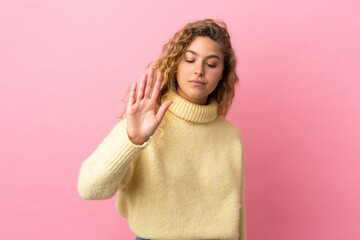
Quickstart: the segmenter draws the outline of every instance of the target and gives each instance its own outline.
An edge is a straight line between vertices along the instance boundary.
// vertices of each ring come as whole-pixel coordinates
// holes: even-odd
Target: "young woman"
[[[79,194],[84,199],[94,200],[111,198],[118,192],[116,206],[119,214],[128,219],[129,227],[138,239],[217,239],[246,240],[244,181],[244,156],[240,133],[237,127],[225,118],[234,96],[235,84],[239,81],[236,71],[236,59],[231,44],[226,24],[221,21],[206,19],[186,24],[164,47],[161,55],[155,62],[149,65],[139,81],[132,84],[128,104],[120,120],[92,154],[86,160],[81,166],[78,183]]]

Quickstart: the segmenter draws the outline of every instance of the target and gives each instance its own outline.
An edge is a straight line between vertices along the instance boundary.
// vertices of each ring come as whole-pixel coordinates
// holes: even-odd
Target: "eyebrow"
[[[220,60],[220,57],[217,55],[210,55],[206,57],[206,59],[211,58],[218,58],[216,59]],[[192,50],[186,50],[185,53],[188,52],[189,52],[197,56],[198,56],[200,55],[196,52]]]

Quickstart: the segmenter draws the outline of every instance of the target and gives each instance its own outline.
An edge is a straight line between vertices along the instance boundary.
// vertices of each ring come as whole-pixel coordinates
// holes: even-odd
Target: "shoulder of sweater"
[[[225,128],[229,130],[229,132],[233,133],[238,138],[241,143],[242,143],[242,139],[241,132],[238,126],[226,119],[219,117],[217,119],[224,127]]]
[[[241,133],[239,129],[235,124],[224,118],[218,117],[217,120],[221,125],[223,127],[230,130],[228,131],[234,133],[241,141]]]
[[[229,128],[234,131],[239,132],[239,128],[235,124],[224,118],[218,117],[217,120],[222,126],[223,124],[223,127]]]

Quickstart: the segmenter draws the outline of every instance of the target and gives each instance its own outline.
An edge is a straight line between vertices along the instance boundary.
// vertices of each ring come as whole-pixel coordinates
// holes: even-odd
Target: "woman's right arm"
[[[134,165],[133,163],[138,154],[151,142],[151,137],[161,122],[165,112],[173,101],[167,101],[161,105],[158,112],[156,114],[156,103],[159,93],[162,79],[160,71],[157,77],[153,91],[150,97],[150,91],[153,79],[153,68],[150,66],[148,75],[145,73],[141,79],[139,88],[136,87],[137,83],[133,83],[126,112],[126,117],[116,124],[116,125],[92,154],[82,164],[78,180],[78,190],[79,194],[83,199],[90,200],[94,200],[107,199],[113,197],[118,189],[124,186],[132,175]]]
[[[82,163],[78,179],[78,192],[81,197],[86,200],[94,200],[107,199],[113,197],[122,183],[126,183],[128,179],[126,179],[132,175],[133,166],[132,165],[137,155],[151,142],[151,138],[141,145],[134,144],[129,138],[126,131],[126,118],[118,122],[93,153]],[[127,172],[129,170],[132,172]]]
[[[107,199],[113,197],[118,189],[120,183],[125,181],[128,179],[123,179],[128,169],[137,156],[151,141],[150,139],[141,145],[137,145],[131,142],[126,132],[126,119],[123,119],[115,125],[115,126],[96,149],[82,164],[80,170],[78,181],[78,190],[81,197],[86,200],[94,200]]]

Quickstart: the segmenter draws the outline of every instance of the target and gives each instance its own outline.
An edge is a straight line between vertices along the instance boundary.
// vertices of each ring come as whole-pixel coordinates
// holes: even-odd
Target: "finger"
[[[151,85],[152,80],[153,82],[154,70],[152,66],[149,66],[148,71],[147,83],[151,82],[150,83]]]
[[[139,90],[138,88],[137,97],[137,101],[139,101],[143,98],[144,94],[144,90],[146,82],[146,75],[147,74],[143,75],[140,81]]]
[[[160,122],[163,118],[163,115],[164,117],[166,111],[172,103],[174,101],[169,100],[169,101],[164,102],[160,107],[156,115],[156,117]]]
[[[157,77],[153,91],[151,97],[151,101],[155,101],[156,103],[159,94],[162,80],[162,76],[160,71],[157,72]]]
[[[155,67],[159,66],[158,65],[158,61],[155,61],[151,64]]]
[[[135,103],[136,95],[135,96],[136,88],[136,80],[131,86],[130,98],[129,99],[128,106],[130,106],[134,104]]]
[[[153,80],[153,72],[154,70],[152,66],[150,66],[151,71],[148,77],[147,84],[145,90],[145,96],[143,97],[148,98],[149,98],[149,95],[150,93]]]
[[[136,102],[138,94],[139,85],[142,79],[146,77],[146,75],[145,77],[146,73],[143,73],[143,74],[140,79],[139,79],[135,81],[136,85],[136,88],[134,90],[134,103]]]

